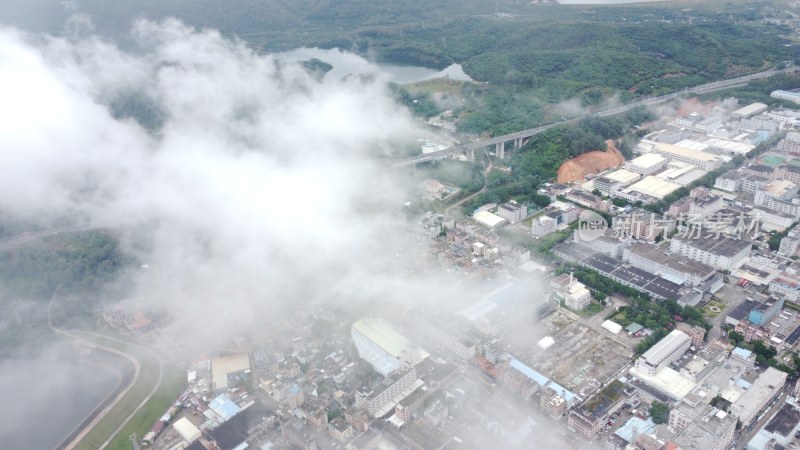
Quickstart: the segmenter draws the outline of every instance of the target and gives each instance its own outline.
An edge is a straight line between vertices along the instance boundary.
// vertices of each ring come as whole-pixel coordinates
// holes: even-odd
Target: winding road
[[[60,290],[60,286],[51,298],[48,307],[48,326],[55,333],[73,340],[89,348],[97,348],[120,356],[131,362],[134,367],[134,373],[126,387],[120,391],[118,386],[113,400],[106,399],[98,405],[95,409],[82,423],[83,427],[79,432],[76,428],[70,435],[71,440],[58,447],[69,450],[77,447],[81,442],[92,430],[100,422],[127,396],[140,380],[142,365],[139,359],[134,355],[102,343],[103,340],[112,341],[127,347],[133,347],[152,356],[158,363],[158,376],[155,384],[146,397],[126,417],[113,431],[98,449],[104,450],[158,391],[163,381],[164,373],[164,362],[158,354],[145,347],[104,334],[80,330],[69,330],[58,328],[53,324],[52,315],[53,304]]]

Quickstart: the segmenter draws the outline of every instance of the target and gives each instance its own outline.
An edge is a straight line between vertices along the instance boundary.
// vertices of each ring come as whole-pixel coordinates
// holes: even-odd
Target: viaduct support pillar
[[[501,142],[496,144],[495,154],[498,159],[504,159],[505,142]]]
[[[514,140],[514,148],[516,149],[520,149],[523,145],[523,138],[518,138]]]
[[[475,150],[473,149],[468,149],[467,152],[467,159],[470,161],[474,161],[475,159]]]

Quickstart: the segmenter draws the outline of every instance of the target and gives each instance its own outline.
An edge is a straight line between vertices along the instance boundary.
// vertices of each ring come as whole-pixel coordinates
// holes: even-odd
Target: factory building
[[[646,153],[625,163],[624,167],[629,171],[637,173],[643,176],[651,175],[657,172],[666,166],[668,160],[664,157],[658,154],[652,153]]]
[[[671,254],[655,245],[640,243],[635,243],[623,250],[623,260],[633,266],[668,279],[678,284],[688,283],[694,286],[698,286],[712,278],[716,271],[713,267],[679,254]]]
[[[652,376],[660,370],[679,358],[688,350],[693,340],[685,333],[679,330],[674,330],[656,344],[636,361],[635,365],[636,369]]]
[[[351,337],[361,358],[371,364],[376,371],[386,377],[402,368],[417,365],[430,355],[400,334],[386,321],[380,318],[366,318],[358,321],[351,326]]]
[[[670,144],[662,143],[653,143],[652,152],[663,156],[672,161],[679,161],[693,165],[705,171],[711,171],[719,167],[722,162],[720,158],[714,155],[700,151],[685,148]]]
[[[777,99],[781,100],[785,100],[800,104],[800,93],[796,92],[781,90],[776,90],[771,93],[770,96]]]
[[[719,270],[728,271],[737,267],[751,254],[751,244],[746,241],[726,237],[721,239],[690,239],[674,237],[670,243],[670,252],[679,253],[694,260],[713,267]]]

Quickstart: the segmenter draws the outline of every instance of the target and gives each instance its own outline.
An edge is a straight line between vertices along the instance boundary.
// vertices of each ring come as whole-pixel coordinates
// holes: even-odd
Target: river
[[[403,84],[448,76],[452,79],[466,81],[472,81],[459,64],[453,64],[442,70],[418,66],[377,63],[368,60],[356,54],[337,49],[299,48],[294,50],[273,54],[277,59],[285,61],[303,61],[315,58],[330,64],[334,67],[326,76],[340,78],[349,74],[384,74],[392,81],[399,84]]]

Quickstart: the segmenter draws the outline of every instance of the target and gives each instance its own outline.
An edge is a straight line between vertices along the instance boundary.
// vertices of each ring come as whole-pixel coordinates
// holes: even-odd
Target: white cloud
[[[414,121],[391,99],[382,80],[349,79],[316,81],[295,64],[282,64],[214,31],[197,31],[175,20],[136,23],[133,33],[140,48],[127,52],[93,37],[67,39],[29,35],[5,28],[0,34],[0,159],[0,207],[20,217],[61,217],[69,213],[121,231],[126,245],[137,239],[151,243],[140,256],[151,268],[138,278],[139,296],[160,304],[175,303],[207,326],[211,318],[220,330],[257,323],[273,305],[313,300],[344,284],[371,284],[392,247],[401,241],[402,225],[396,216],[403,195],[374,157],[413,135]],[[152,134],[130,118],[114,118],[114,105],[135,97],[161,115],[163,125]],[[403,283],[388,279],[378,291],[386,292]]]

